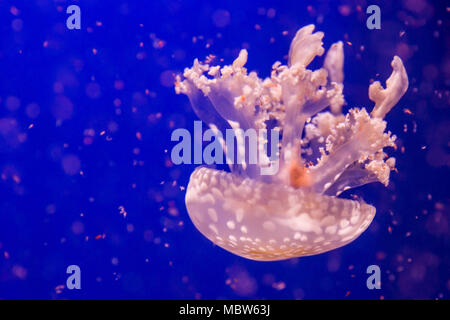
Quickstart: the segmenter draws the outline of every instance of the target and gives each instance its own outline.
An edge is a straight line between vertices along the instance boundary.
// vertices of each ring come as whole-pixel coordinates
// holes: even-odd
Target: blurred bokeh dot
[[[19,109],[20,105],[20,99],[14,96],[10,96],[6,98],[5,104],[6,108],[11,111],[15,111],[15,110]]]
[[[214,12],[212,16],[213,22],[214,23],[216,27],[222,28],[230,24],[230,20],[231,20],[229,11],[220,9]]]
[[[38,104],[34,103],[31,103],[27,105],[25,110],[26,114],[29,118],[34,119],[38,117],[40,113],[40,108]]]
[[[71,154],[63,157],[62,162],[63,169],[66,174],[69,175],[74,175],[78,173],[79,173],[80,167],[81,165],[80,160],[77,155]]]

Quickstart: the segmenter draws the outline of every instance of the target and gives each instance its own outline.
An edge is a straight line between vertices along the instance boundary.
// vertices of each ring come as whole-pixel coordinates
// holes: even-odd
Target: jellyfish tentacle
[[[326,83],[326,72],[323,68],[314,72],[306,69],[306,68],[316,56],[321,56],[324,52],[323,44],[322,40],[324,35],[322,32],[314,32],[315,25],[308,25],[299,30],[292,41],[289,52],[289,59],[288,68],[284,68],[277,79],[281,85],[282,91],[283,102],[285,106],[286,114],[285,122],[283,128],[282,151],[282,157],[281,161],[290,165],[294,162],[300,162],[300,153],[301,135],[306,121],[309,116],[305,111],[305,106],[309,93],[317,92],[318,87]],[[318,96],[314,97],[311,99],[318,100]]]
[[[223,133],[232,128],[231,127],[228,122],[221,117],[212,104],[209,98],[203,94],[201,90],[195,87],[194,83],[190,80],[186,80],[183,84],[183,88],[178,89],[188,96],[191,106],[195,113],[208,127],[214,131],[216,130]],[[216,136],[226,156],[226,162],[232,172],[243,173],[242,167],[235,161],[236,156],[233,156],[233,159],[230,158],[230,152],[227,152],[227,146],[222,134]]]
[[[221,128],[229,129],[233,131],[237,140],[241,139],[241,130],[245,130],[256,127],[256,122],[254,118],[255,108],[250,102],[245,103],[245,96],[255,91],[256,96],[261,89],[261,81],[254,72],[248,75],[244,66],[247,60],[247,54],[246,50],[241,50],[240,54],[234,62],[232,66],[226,66],[222,68],[215,67],[211,67],[207,64],[202,64],[196,59],[192,68],[185,69],[184,74],[185,80],[181,82],[181,77],[177,76],[177,83],[176,87],[177,93],[184,93],[191,97],[195,105],[195,110],[199,117],[213,122],[217,121]],[[246,175],[252,177],[256,177],[258,167],[253,164],[249,164],[246,155],[248,155],[248,146],[244,146],[243,141],[237,141],[237,146],[234,153],[233,159],[227,156],[228,163],[232,162],[235,164],[237,159],[243,159],[243,163],[237,163],[237,165],[230,165],[232,169],[238,169]],[[205,99],[199,98],[194,88],[202,92]],[[205,72],[214,78],[209,78],[204,75]],[[222,119],[228,124],[226,126],[221,119]],[[226,145],[224,149],[226,153]]]
[[[358,162],[355,162],[347,168],[333,184],[322,193],[325,195],[338,196],[344,191],[350,189],[373,182],[379,181],[375,173],[372,172],[365,169],[363,165]]]
[[[343,69],[344,63],[344,56],[343,45],[342,41],[339,41],[333,44],[332,44],[326,55],[323,67],[328,71],[329,78],[330,82],[343,83],[344,77]]]
[[[324,52],[322,40],[324,36],[323,32],[317,32],[313,33],[315,26],[311,24],[301,28],[296,34],[293,40],[292,40],[289,52],[289,66],[292,66],[296,64],[299,64],[305,67],[311,63],[313,59],[317,56],[321,56]]]
[[[386,81],[386,90],[382,87],[379,81],[376,81],[369,86],[369,98],[376,103],[371,114],[372,117],[384,118],[387,113],[395,106],[408,89],[408,78],[402,60],[398,56],[394,56],[391,64],[393,71],[390,77]]]
[[[327,141],[328,145],[327,150],[329,154],[324,156],[316,167],[312,169],[315,181],[314,188],[317,192],[325,192],[353,162],[358,161],[363,162],[371,155],[376,153],[388,146],[395,147],[395,137],[384,133],[386,122],[382,120],[384,117],[400,99],[407,90],[408,82],[406,71],[400,58],[395,56],[391,64],[393,68],[393,72],[386,82],[387,86],[384,90],[379,83],[374,83],[370,86],[369,93],[370,99],[377,102],[370,117],[363,108],[360,112],[356,109],[351,109],[345,123],[338,124],[334,130],[332,135],[328,136]],[[381,163],[373,162],[372,167],[373,171],[380,171],[387,168]],[[368,170],[367,176],[371,175]],[[386,183],[385,177],[382,182]],[[337,146],[332,145],[338,142]]]
[[[333,44],[327,52],[324,63],[323,68],[327,69],[329,81],[327,87],[329,89],[334,86],[338,88],[342,93],[343,88],[344,72],[343,73],[344,60],[344,56],[343,43],[340,41]],[[342,99],[333,99],[332,103],[330,103],[330,107],[331,111],[335,114],[342,114],[342,106],[346,103],[341,94]]]
[[[389,132],[385,134],[386,122],[378,118],[371,118],[365,109],[351,109],[343,122],[338,123],[326,140],[326,152],[324,151],[317,165],[311,168],[314,182],[313,189],[317,192],[322,193],[337,180],[342,173],[352,164],[356,161],[364,162],[372,155],[388,146],[394,146],[395,136],[391,136]]]
[[[324,52],[322,40],[324,34],[320,32],[313,33],[314,29],[313,24],[299,29],[291,45],[289,55],[289,68],[280,68],[281,71],[274,81],[281,84],[283,102],[285,109],[285,120],[283,124],[283,136],[281,148],[281,169],[279,175],[280,180],[287,180],[287,171],[292,175],[304,165],[301,159],[302,134],[306,120],[329,106],[336,112],[340,111],[345,101],[342,94],[343,86],[340,82],[343,78],[342,72],[343,64],[343,54],[342,43],[334,44],[327,54],[323,68],[313,71],[305,69],[316,56],[321,56]],[[337,63],[336,67],[332,67],[331,63]]]

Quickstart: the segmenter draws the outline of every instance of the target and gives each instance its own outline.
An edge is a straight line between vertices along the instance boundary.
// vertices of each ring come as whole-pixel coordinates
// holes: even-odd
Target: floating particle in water
[[[15,6],[11,6],[10,9],[10,13],[15,16],[18,16],[20,14],[20,10],[16,7]]]
[[[338,8],[339,13],[343,16],[348,16],[350,15],[352,11],[350,6],[348,5],[340,5]]]
[[[65,96],[61,95],[57,95],[59,96],[56,96],[52,107],[52,113],[55,118],[59,121],[62,121],[67,120],[71,118],[73,114],[73,105],[70,99],[69,99]]]
[[[267,17],[271,19],[275,17],[276,13],[276,10],[273,8],[269,8],[267,11]]]
[[[74,175],[79,173],[81,165],[81,162],[78,156],[74,154],[70,154],[65,156],[62,158],[62,165],[64,172],[68,175]]]
[[[165,87],[173,87],[173,84],[175,79],[175,75],[173,71],[171,70],[167,70],[163,72],[162,72],[160,76],[160,83]]]
[[[278,282],[274,282],[272,285],[273,288],[279,291],[284,290],[286,287],[286,283],[282,281]]]
[[[20,101],[20,99],[14,96],[10,96],[6,98],[5,103],[6,108],[11,111],[15,111],[18,110],[21,104]]]
[[[101,95],[101,90],[99,84],[95,82],[90,82],[92,83],[87,84],[86,89],[86,94],[89,98],[94,99],[96,99],[100,97]]]
[[[83,233],[84,231],[84,224],[80,221],[76,221],[72,223],[71,229],[73,234],[75,235],[79,235]]]
[[[228,276],[226,283],[237,295],[245,297],[249,297],[255,294],[258,288],[258,285],[256,279],[250,275],[248,271],[242,266],[235,265],[225,269]]]
[[[28,272],[27,269],[20,265],[17,265],[17,264],[12,267],[12,274],[17,278],[21,280],[25,280],[27,277]]]
[[[54,288],[56,294],[61,294],[65,288],[65,285],[61,285],[63,284],[56,286],[55,289]]]
[[[226,10],[219,9],[214,12],[212,16],[213,23],[214,23],[216,27],[221,28],[225,27],[230,24],[231,19],[230,12]]]
[[[18,32],[22,31],[23,25],[23,20],[18,18],[19,19],[14,19],[11,24],[12,29],[16,32]]]
[[[127,212],[123,206],[119,206],[118,208],[119,210],[119,214],[123,216],[125,219],[127,216]]]

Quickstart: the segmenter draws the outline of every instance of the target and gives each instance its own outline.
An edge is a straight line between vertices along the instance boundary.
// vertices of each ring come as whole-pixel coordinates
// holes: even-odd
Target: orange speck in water
[[[20,177],[16,175],[13,175],[12,178],[15,183],[19,184],[21,181]]]
[[[410,109],[406,108],[403,109],[405,110],[403,110],[405,114],[412,115],[413,115],[413,113]]]
[[[311,177],[307,168],[300,164],[296,161],[293,161],[290,166],[289,173],[290,185],[295,188],[306,187],[310,186],[312,182]]]
[[[62,293],[62,292],[65,288],[65,286],[63,285],[59,285],[55,287],[55,292],[58,294]]]

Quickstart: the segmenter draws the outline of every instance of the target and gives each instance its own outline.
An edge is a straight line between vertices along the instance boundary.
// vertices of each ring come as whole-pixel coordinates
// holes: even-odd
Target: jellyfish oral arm
[[[386,82],[387,88],[383,89],[379,82],[374,82],[369,89],[369,98],[376,103],[369,117],[365,110],[351,109],[344,121],[336,124],[327,138],[327,154],[323,154],[318,165],[311,169],[315,178],[314,191],[323,193],[334,183],[347,168],[356,162],[361,164],[366,163],[365,170],[360,168],[358,178],[352,182],[350,178],[342,188],[349,189],[365,183],[373,182],[374,173],[380,182],[387,185],[389,181],[389,172],[394,166],[385,163],[382,159],[385,155],[383,151],[383,147],[395,147],[395,137],[389,132],[385,134],[386,123],[383,119],[386,115],[405,93],[408,87],[408,79],[406,71],[400,58],[395,56],[391,64],[393,72]],[[366,172],[365,179],[361,172]],[[343,192],[340,187],[337,193]],[[344,180],[339,181],[342,185]],[[395,159],[391,158],[390,163]]]
[[[384,117],[397,103],[405,93],[408,87],[408,79],[407,74],[401,59],[397,56],[395,56],[392,61],[391,65],[393,69],[391,76],[386,80],[386,89],[384,89],[378,81],[371,84],[369,88],[369,98],[376,103],[371,114],[372,117],[384,118]]]
[[[332,185],[349,166],[356,162],[363,163],[370,159],[374,155],[385,147],[390,146],[395,146],[395,137],[389,133],[384,133],[386,122],[377,118],[371,118],[365,109],[352,109],[342,122],[338,123],[326,140],[326,148],[318,162],[318,164],[310,168],[314,183],[312,187],[315,192],[324,193],[328,187]]]

